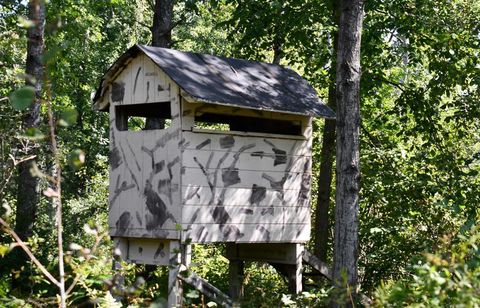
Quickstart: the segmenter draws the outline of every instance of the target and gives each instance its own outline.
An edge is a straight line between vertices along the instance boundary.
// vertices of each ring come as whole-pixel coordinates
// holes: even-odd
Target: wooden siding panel
[[[131,93],[131,100],[124,102],[127,104],[145,103],[146,101],[145,83],[144,82],[145,72],[144,61],[145,57],[142,55],[132,60],[128,69],[130,73],[130,78],[128,83],[125,83],[125,90]]]
[[[310,192],[311,164],[310,149],[306,140],[259,137],[250,137],[192,132],[183,132],[185,149],[182,155],[183,166],[182,173],[182,200],[183,204],[182,225],[185,229],[183,239],[190,237],[193,242],[217,242],[226,241],[248,243],[275,242],[304,242],[308,240],[310,224]],[[298,234],[293,232],[291,225],[301,226]]]
[[[283,236],[285,239],[289,239],[289,241],[299,243],[306,242],[310,240],[310,232],[311,227],[310,223],[305,223],[303,224],[293,224],[285,225],[284,227],[284,231]]]
[[[264,137],[260,136],[256,137],[248,136],[235,135],[216,133],[194,132],[187,132],[183,132],[183,135],[191,144],[185,149],[198,150],[198,148],[205,150],[212,150],[224,152],[239,152],[241,149],[253,144],[255,147],[249,147],[243,150],[242,153],[251,153],[259,151],[263,151],[267,154],[274,154],[273,147],[277,150],[284,151],[289,156],[311,156],[311,150],[306,140],[268,137]],[[199,147],[209,139],[209,147]],[[233,140],[233,145],[229,147]]]
[[[146,96],[143,102],[147,103],[151,102],[159,102],[157,101],[156,101],[155,92],[156,92],[155,85],[158,72],[155,70],[156,66],[151,60],[144,56],[143,56],[144,78],[143,84],[144,86],[144,95]],[[141,102],[143,101],[139,101],[139,103]]]
[[[310,211],[311,211],[310,207],[284,207],[285,218],[284,223],[287,224],[309,224],[311,215]]]
[[[122,71],[113,81],[116,85],[111,86],[108,95],[110,103],[131,104],[137,104],[159,102],[166,102],[170,100],[171,96],[171,86],[172,81],[166,78],[165,74],[147,57],[143,55],[140,55],[132,60],[129,64],[127,68]],[[113,89],[117,89],[118,96],[123,91],[123,98],[120,100],[112,99]]]
[[[285,211],[283,207],[267,207],[231,206],[211,206],[207,207],[203,206],[184,206],[182,217],[183,225],[194,224],[264,224],[283,224],[285,219],[284,215]]]
[[[250,188],[254,187],[253,185],[269,188],[276,189],[281,192],[286,189],[301,189],[301,185],[304,180],[304,174],[299,172],[275,172],[277,171],[268,172],[245,170],[241,170],[237,168],[227,168],[212,169],[198,168],[184,168],[184,173],[182,176],[182,183],[186,184],[191,183],[195,183],[201,186],[215,187],[216,189],[220,188]],[[204,170],[209,170],[205,172]]]
[[[166,240],[142,239],[137,238],[135,239],[128,239],[128,252],[127,256],[126,261],[139,264],[146,264],[165,265],[169,265],[169,247],[170,241]]]
[[[206,206],[218,204],[220,200],[223,206],[232,206],[265,207],[277,206],[296,207],[306,207],[310,205],[303,199],[299,198],[300,194],[305,193],[309,192],[296,189],[287,189],[283,190],[283,196],[279,191],[261,186],[246,188],[237,188],[231,187],[223,189],[219,188],[214,190],[215,195],[212,199],[212,189],[207,186],[190,185],[182,187],[182,205],[199,205]]]
[[[240,224],[242,225],[230,224],[221,225],[213,224],[193,224],[188,226],[186,231],[182,233],[182,241],[189,241],[197,243],[222,242],[250,243],[259,242],[287,242],[283,236],[283,231],[284,226],[281,224],[259,225],[261,224]]]
[[[243,170],[270,171],[283,172],[285,171],[287,162],[291,160],[293,162],[289,165],[288,172],[304,172],[305,168],[309,169],[311,157],[307,156],[292,156],[282,153],[274,153],[271,149],[260,147],[254,147],[256,151],[244,152],[241,153],[233,152],[225,158],[224,165],[228,166],[234,163],[236,157],[234,156],[238,153],[238,168]],[[212,160],[217,161],[225,154],[225,151],[216,150],[212,151],[210,148],[212,144],[207,144],[200,150],[185,149],[183,156],[183,166],[187,168],[198,168],[199,166],[196,160],[200,162],[206,162],[211,154],[212,152],[213,154]]]
[[[109,220],[110,234],[114,236],[131,237],[170,238],[180,238],[180,233],[176,228],[181,219],[180,195],[181,197],[180,183],[181,159],[178,145],[180,140],[180,118],[173,119],[169,129],[161,130],[125,131],[118,131],[115,125],[115,104],[125,104],[155,102],[157,98],[154,85],[167,81],[149,60],[138,57],[119,76],[117,81],[125,82],[124,94],[124,101],[112,102],[110,110],[111,140],[110,179],[110,211]],[[179,112],[179,105],[177,93],[169,91],[170,87],[165,85],[162,91],[168,91],[164,101],[170,101],[172,112]],[[131,76],[133,70],[137,81],[136,87]],[[127,92],[132,91],[135,85],[135,97]],[[151,85],[146,87],[146,81]],[[127,81],[130,86],[126,86]]]

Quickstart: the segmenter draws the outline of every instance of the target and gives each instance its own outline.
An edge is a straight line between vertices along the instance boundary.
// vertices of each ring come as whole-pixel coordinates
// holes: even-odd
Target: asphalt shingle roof
[[[139,45],[135,45],[117,60],[104,77],[101,84],[94,97],[94,104],[101,96],[105,85],[104,81],[107,75],[112,74],[122,66],[126,60],[140,53],[144,53],[170,77],[187,94],[199,101],[207,103],[240,107],[254,109],[307,115],[317,117],[335,118],[334,112],[321,102],[312,86],[304,79],[291,69],[278,65],[259,62],[194,53],[186,52],[170,49]]]

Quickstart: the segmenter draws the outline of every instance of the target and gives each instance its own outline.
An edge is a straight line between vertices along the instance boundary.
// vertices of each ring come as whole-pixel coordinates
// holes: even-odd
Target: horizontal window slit
[[[283,120],[242,116],[209,113],[195,114],[195,124],[194,128],[201,129],[205,129],[217,131],[236,131],[261,133],[291,135],[302,136],[302,127],[300,121]]]

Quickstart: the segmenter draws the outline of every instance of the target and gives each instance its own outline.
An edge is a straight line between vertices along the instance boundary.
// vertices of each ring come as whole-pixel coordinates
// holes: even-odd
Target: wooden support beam
[[[203,294],[210,298],[211,300],[224,307],[233,307],[234,305],[232,299],[222,292],[217,288],[204,279],[200,277],[192,271],[188,271],[186,267],[182,265],[180,268],[180,273],[178,276],[181,280],[190,285],[196,289]],[[186,275],[182,275],[185,271]]]
[[[288,288],[290,293],[297,294],[301,293],[303,288],[302,283],[302,267],[300,262],[300,265],[296,265],[276,263],[269,262],[270,265],[275,268],[275,270],[287,279]]]
[[[302,272],[303,266],[302,259],[304,248],[303,244],[295,244],[287,246],[292,256],[292,263],[288,264],[273,262],[269,259],[268,261],[278,272],[287,278],[288,286],[290,292],[294,294],[298,294],[303,291],[302,278]]]
[[[308,250],[304,250],[303,255],[302,257],[304,262],[305,262],[311,266],[320,273],[328,279],[330,280],[332,279],[332,275],[331,268],[329,268],[327,264],[321,261],[314,255],[309,251]]]

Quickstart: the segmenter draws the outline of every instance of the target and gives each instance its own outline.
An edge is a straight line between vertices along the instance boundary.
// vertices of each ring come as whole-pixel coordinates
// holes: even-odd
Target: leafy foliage
[[[480,240],[480,234],[477,228],[472,228],[469,233],[458,237],[459,242],[452,244],[448,238],[444,238],[445,247],[433,254],[428,253],[409,269],[409,276],[405,279],[379,287],[376,292],[377,306],[386,307],[396,307],[400,305],[406,305],[420,307],[475,307],[480,305],[480,252],[479,248]]]
[[[376,297],[377,305],[456,306],[479,305],[478,233],[470,228],[478,223],[480,199],[480,121],[479,57],[480,43],[480,4],[474,0],[435,1],[417,0],[375,1],[366,1],[366,15],[362,43],[362,137],[361,160],[362,164],[360,273],[362,290]],[[108,167],[108,120],[105,114],[92,112],[90,98],[98,85],[101,75],[125,49],[136,42],[149,43],[151,13],[150,1],[96,1],[50,0],[48,4],[45,65],[48,73],[45,94],[52,97],[61,149],[60,158],[64,165],[71,165],[63,173],[64,215],[69,281],[78,275],[81,279],[72,292],[71,304],[82,304],[90,301],[105,307],[113,305],[113,299],[108,291],[112,282],[110,242],[103,237],[94,256],[86,262],[86,252],[106,230]],[[328,71],[332,64],[334,23],[332,1],[302,0],[274,1],[223,1],[178,1],[175,10],[174,47],[180,49],[269,61],[280,55],[282,64],[288,64],[301,73],[316,87],[321,97],[325,98],[330,81]],[[0,4],[0,195],[2,217],[12,220],[15,215],[16,195],[14,165],[26,153],[23,149],[34,144],[44,152],[37,162],[38,171],[52,169],[50,149],[44,142],[47,130],[45,119],[38,129],[23,131],[19,124],[32,98],[30,90],[23,88],[26,49],[25,28],[33,25],[26,19],[25,1],[7,0]],[[297,297],[288,296],[285,283],[269,266],[253,263],[246,267],[245,306],[323,306],[331,291],[322,284]],[[126,302],[133,305],[161,304],[166,295],[166,269],[158,269],[141,285],[137,279],[143,268],[125,264],[124,271],[127,289]],[[22,306],[31,300],[45,304],[56,292],[32,266],[31,271],[32,296],[15,293],[10,286],[9,259],[7,254],[1,259],[0,305]],[[41,261],[54,271],[57,264],[52,202],[42,197],[37,227],[29,245]],[[194,271],[225,292],[228,290],[227,264],[222,247],[196,245]],[[194,291],[185,292],[186,302],[195,305],[209,301]],[[319,157],[321,121],[315,121],[314,158]],[[0,233],[0,253],[9,249],[10,240]],[[47,180],[42,180],[42,189],[47,187]]]

